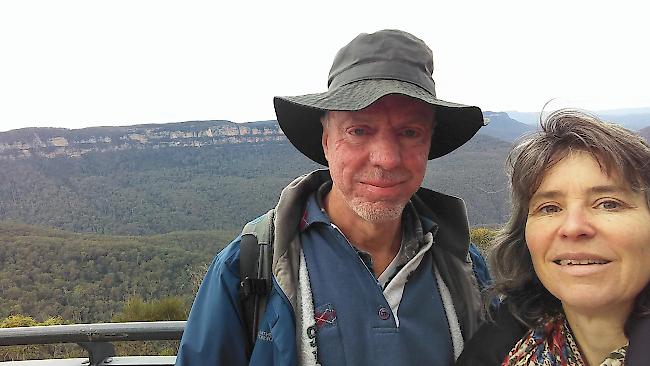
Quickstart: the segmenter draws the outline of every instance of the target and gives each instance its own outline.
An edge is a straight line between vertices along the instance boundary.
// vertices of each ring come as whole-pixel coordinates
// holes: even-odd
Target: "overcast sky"
[[[274,119],[272,97],[325,91],[327,75],[335,52],[358,34],[392,27],[409,31],[425,41],[433,51],[438,98],[498,111],[539,111],[547,100],[555,98],[570,106],[592,109],[650,107],[650,59],[648,10],[642,1],[461,1],[353,1],[182,1],[0,0],[0,131],[31,126],[79,128],[90,126],[172,122],[194,120],[225,119],[237,122]]]

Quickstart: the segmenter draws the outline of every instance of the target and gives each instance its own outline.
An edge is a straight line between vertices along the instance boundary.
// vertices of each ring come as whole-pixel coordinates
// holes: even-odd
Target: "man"
[[[420,188],[428,160],[443,156],[468,141],[483,124],[481,109],[435,99],[432,53],[423,41],[403,31],[385,30],[370,34],[361,34],[338,52],[329,75],[327,93],[273,99],[278,121],[288,139],[307,157],[329,167],[298,178],[284,189],[275,209],[245,226],[243,234],[255,233],[261,243],[272,242],[273,251],[271,266],[273,280],[264,313],[254,331],[254,345],[247,341],[246,312],[240,301],[240,265],[249,254],[240,256],[240,236],[215,258],[196,297],[179,350],[177,365],[387,365],[451,365],[480,322],[479,282],[486,282],[485,262],[469,247],[468,224],[462,200]],[[472,259],[482,266],[473,268]]]

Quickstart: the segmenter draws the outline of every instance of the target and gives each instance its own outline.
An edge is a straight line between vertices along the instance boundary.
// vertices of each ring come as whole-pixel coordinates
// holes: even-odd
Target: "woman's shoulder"
[[[490,366],[501,365],[503,361],[513,347],[526,333],[529,329],[515,318],[508,309],[505,304],[501,304],[494,312],[491,320],[482,325],[478,330],[466,344],[462,353],[456,363],[457,366]]]
[[[634,322],[629,335],[629,344],[626,355],[625,362],[625,366],[630,366],[647,365],[648,361],[650,358],[650,351],[647,346],[650,345],[650,316],[645,316]]]

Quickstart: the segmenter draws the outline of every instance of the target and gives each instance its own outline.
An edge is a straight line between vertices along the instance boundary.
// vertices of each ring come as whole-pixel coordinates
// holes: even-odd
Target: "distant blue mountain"
[[[539,123],[539,112],[529,112],[509,111],[504,112],[506,113],[512,118],[516,120],[525,124],[532,125],[538,125]]]
[[[600,118],[606,121],[616,123],[635,131],[641,130],[642,128],[650,126],[650,108],[628,108],[624,109],[616,109],[593,111]],[[508,111],[507,113],[511,118],[529,125],[535,125],[539,124],[539,112],[528,112]]]
[[[638,131],[639,134],[643,137],[649,142],[650,142],[650,127],[646,127]]]
[[[642,114],[650,114],[650,107],[640,107],[636,108],[627,108],[615,109],[599,110],[598,113],[606,114],[619,115]]]
[[[484,119],[487,124],[479,130],[479,134],[487,135],[505,141],[512,142],[526,133],[532,132],[535,128],[534,126],[523,123],[511,118],[508,113],[502,112],[497,112],[485,111],[483,113]]]
[[[602,119],[606,121],[616,123],[621,125],[631,130],[638,131],[646,127],[650,126],[650,113],[621,114],[616,114],[597,112],[597,115]]]

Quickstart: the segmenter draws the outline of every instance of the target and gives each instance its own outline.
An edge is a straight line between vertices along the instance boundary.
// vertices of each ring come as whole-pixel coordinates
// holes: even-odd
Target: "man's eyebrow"
[[[345,118],[341,119],[346,122],[357,123],[375,123],[377,119],[373,117],[375,116],[370,112],[364,111],[356,111],[356,112],[348,114],[345,115]]]
[[[376,121],[373,115],[369,114],[356,114],[349,118],[348,120],[360,123],[376,123]]]

